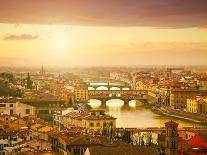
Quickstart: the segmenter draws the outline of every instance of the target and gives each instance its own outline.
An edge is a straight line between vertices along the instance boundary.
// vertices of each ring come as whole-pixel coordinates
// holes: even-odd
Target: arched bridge
[[[134,100],[147,99],[148,94],[146,90],[89,90],[89,99],[94,99],[101,100],[101,101],[104,105],[106,102],[107,101],[111,99],[119,99],[123,100],[125,104],[129,103],[130,100]]]
[[[111,90],[111,88],[119,88],[121,90],[125,88],[131,89],[131,86],[125,84],[125,85],[118,84],[114,84],[108,83],[104,85],[105,84],[93,84],[89,83],[88,86],[89,89],[90,87],[94,89],[95,90],[97,90],[97,88],[102,87],[104,87],[108,89],[109,90]]]

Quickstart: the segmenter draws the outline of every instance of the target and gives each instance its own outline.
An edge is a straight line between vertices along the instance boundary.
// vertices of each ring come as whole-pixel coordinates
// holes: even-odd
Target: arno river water
[[[122,100],[117,99],[113,99],[106,102],[106,105],[102,105],[100,101],[91,99],[88,104],[94,109],[103,109],[110,115],[117,118],[116,122],[116,126],[119,127],[135,127],[139,128],[158,127],[163,127],[165,122],[170,121],[168,120],[173,120],[179,123],[179,127],[199,126],[198,124],[192,123],[190,122],[177,119],[171,117],[161,116],[152,112],[151,110],[142,105],[141,101],[136,101],[132,100],[129,104],[125,104]],[[108,88],[103,87],[99,87],[98,90],[105,90]],[[116,89],[118,88],[113,88]]]

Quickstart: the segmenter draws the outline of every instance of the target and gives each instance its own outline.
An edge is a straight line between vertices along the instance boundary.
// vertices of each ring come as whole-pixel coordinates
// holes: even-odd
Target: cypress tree
[[[26,82],[26,87],[27,89],[31,89],[32,87],[32,80],[31,80],[29,72],[28,71]]]

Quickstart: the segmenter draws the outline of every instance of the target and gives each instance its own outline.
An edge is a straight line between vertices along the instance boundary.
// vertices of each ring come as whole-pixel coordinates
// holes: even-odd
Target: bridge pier
[[[129,104],[129,100],[127,99],[125,99],[124,102],[124,104]]]
[[[101,102],[101,104],[106,104],[106,100],[104,99],[102,99]]]

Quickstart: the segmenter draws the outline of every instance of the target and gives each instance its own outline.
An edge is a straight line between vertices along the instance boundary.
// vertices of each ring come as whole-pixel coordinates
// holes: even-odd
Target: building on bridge
[[[88,85],[89,90],[91,88],[94,90],[98,90],[98,88],[103,87],[107,89],[108,90],[113,90],[113,88],[115,88],[119,90],[124,90],[129,89],[130,91],[131,88],[132,87],[127,84],[113,84],[109,83],[105,84],[94,84],[94,85],[90,83]]]
[[[101,100],[102,104],[103,104],[107,103],[105,102],[111,99],[119,99],[123,100],[125,104],[129,103],[130,100],[144,100],[142,99],[146,100],[147,98],[147,94],[148,94],[146,90],[89,90],[89,99],[94,99]]]

